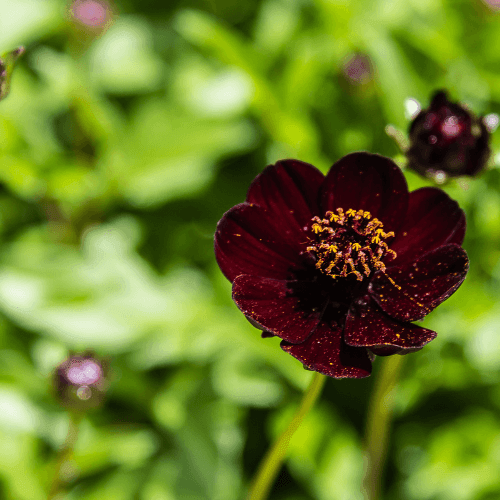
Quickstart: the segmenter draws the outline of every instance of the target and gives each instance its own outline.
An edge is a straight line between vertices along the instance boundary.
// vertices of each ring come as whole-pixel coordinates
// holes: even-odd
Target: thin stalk
[[[308,389],[305,393],[298,409],[288,426],[278,438],[268,451],[261,463],[252,483],[247,500],[264,500],[266,499],[283,462],[286,456],[289,443],[293,435],[300,425],[303,419],[312,407],[320,394],[327,377],[319,373],[315,372]]]
[[[65,485],[62,476],[63,468],[71,457],[78,436],[79,424],[81,420],[81,416],[69,412],[69,422],[67,435],[65,441],[59,450],[54,469],[54,475],[48,496],[48,500],[52,500],[60,493],[61,493]]]
[[[393,355],[380,360],[383,364],[379,373],[368,409],[368,416],[365,436],[366,470],[364,484],[364,492],[366,500],[379,500],[380,496],[384,468],[387,450],[389,431],[391,426],[394,397],[394,391],[405,356],[399,355]]]

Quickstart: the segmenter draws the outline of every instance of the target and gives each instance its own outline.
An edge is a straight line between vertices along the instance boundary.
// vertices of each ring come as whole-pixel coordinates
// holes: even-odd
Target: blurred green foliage
[[[91,349],[111,359],[113,377],[107,404],[84,418],[72,462],[63,472],[69,499],[232,500],[243,498],[250,478],[270,442],[285,426],[312,374],[279,348],[277,339],[262,340],[231,302],[230,286],[214,262],[212,236],[219,217],[243,199],[250,182],[267,164],[289,156],[313,163],[324,171],[341,156],[359,148],[390,156],[404,165],[402,154],[383,129],[389,124],[404,132],[409,124],[403,101],[411,96],[425,105],[435,88],[448,88],[451,98],[468,103],[478,113],[500,112],[500,13],[479,0],[316,0],[265,0],[243,3],[232,0],[115,0],[113,21],[101,34],[76,28],[65,0],[0,0],[0,54],[24,44],[27,53],[17,62],[9,97],[0,103],[0,432],[0,499],[35,500],[47,498],[58,451],[65,438],[69,418],[52,397],[51,373],[70,351]],[[420,353],[408,355],[396,397],[396,412],[389,450],[384,500],[491,500],[500,498],[500,206],[499,135],[493,134],[491,168],[478,179],[457,181],[443,187],[467,211],[468,229],[465,245],[471,259],[470,275],[457,293],[424,321],[440,335]],[[363,471],[362,437],[368,398],[382,359],[377,360],[373,377],[365,380],[328,380],[324,396],[292,440],[289,458],[271,494],[274,500],[360,500]],[[348,66],[358,53],[371,60],[371,74],[357,82]],[[411,190],[428,183],[405,171]]]

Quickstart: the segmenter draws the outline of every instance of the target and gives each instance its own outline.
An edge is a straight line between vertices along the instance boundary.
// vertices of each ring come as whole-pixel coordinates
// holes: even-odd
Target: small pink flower
[[[372,79],[373,71],[371,62],[367,55],[359,54],[355,54],[346,59],[343,69],[343,73],[351,83],[360,85],[368,82]]]
[[[81,355],[75,355],[71,356],[58,366],[55,373],[55,387],[58,398],[63,405],[72,409],[83,410],[97,406],[102,402],[108,385],[107,378],[107,369],[101,360],[90,354],[86,353]]]
[[[109,3],[103,0],[75,0],[70,7],[69,11],[72,20],[82,27],[91,31],[97,32],[101,32],[108,28],[112,21],[113,15],[112,9]]]
[[[483,2],[486,6],[492,10],[496,11],[500,10],[500,0],[483,0]]]

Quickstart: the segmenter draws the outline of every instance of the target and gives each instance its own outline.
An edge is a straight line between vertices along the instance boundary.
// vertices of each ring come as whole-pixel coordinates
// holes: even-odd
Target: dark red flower
[[[434,96],[429,107],[418,114],[410,125],[409,133],[410,139],[410,147],[407,153],[410,168],[425,176],[441,178],[463,176],[473,176],[477,174],[485,167],[490,154],[489,143],[489,133],[482,119],[477,117],[464,107],[459,104],[448,101],[445,91],[439,91]]]
[[[86,353],[79,355],[73,355],[68,358],[57,367],[55,372],[54,379],[56,394],[60,402],[65,406],[75,410],[84,410],[98,406],[102,403],[108,386],[107,378],[108,374],[107,364],[90,353]]]
[[[227,211],[218,224],[215,236],[215,255],[222,272],[233,284],[233,300],[252,323],[264,331],[263,336],[277,336],[282,339],[281,347],[302,362],[306,368],[334,377],[364,377],[370,374],[373,354],[384,355],[410,352],[421,348],[436,336],[436,332],[414,325],[411,321],[420,320],[455,291],[463,281],[468,269],[467,255],[461,247],[465,232],[465,215],[458,205],[438,188],[423,188],[408,194],[407,184],[399,168],[389,159],[369,153],[353,153],[335,163],[326,177],[312,165],[295,160],[284,160],[266,168],[252,183],[245,202]]]

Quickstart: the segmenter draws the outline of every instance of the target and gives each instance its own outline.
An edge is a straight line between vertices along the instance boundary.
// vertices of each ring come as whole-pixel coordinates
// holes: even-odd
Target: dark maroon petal
[[[262,325],[258,323],[250,317],[249,316],[245,316],[246,319],[256,328],[260,330],[262,330],[261,337],[264,338],[271,338],[275,336],[272,332],[266,330]]]
[[[373,346],[368,348],[370,352],[378,356],[387,356],[397,354],[404,355],[419,351],[424,347],[402,349],[400,347],[389,345],[385,345],[383,346],[379,346],[377,347]]]
[[[391,345],[384,345],[382,346],[372,346],[368,348],[370,352],[378,356],[388,356],[396,354],[402,354],[402,353],[410,351],[409,349],[405,351],[405,350],[399,347]],[[417,350],[421,350],[419,349],[414,349]]]
[[[363,348],[353,348],[344,343],[342,339],[342,327],[331,327],[325,323],[321,323],[311,336],[301,344],[291,344],[285,341],[280,342],[281,348],[303,363],[306,368],[336,378],[362,378],[371,375],[371,363],[368,351]]]
[[[270,338],[275,336],[274,334],[268,331],[263,331],[261,335],[262,338]]]
[[[233,299],[243,313],[261,326],[261,328],[285,340],[295,343],[304,341],[317,326],[321,318],[325,305],[317,304],[317,307],[311,308],[309,304],[302,304],[300,297],[307,297],[314,293],[314,283],[308,282],[277,280],[247,275],[240,275],[233,282]]]
[[[369,211],[372,216],[382,221],[386,232],[397,231],[404,219],[408,203],[408,191],[406,181],[399,167],[390,159],[377,155],[364,152],[348,154],[333,165],[322,186],[321,203],[324,211],[330,210],[334,211],[338,208]]]
[[[392,346],[402,349],[419,349],[435,338],[437,334],[430,330],[408,323],[399,322],[384,314],[369,297],[365,296],[352,304],[348,314],[344,334],[345,342],[351,346],[362,347],[374,347],[373,352],[379,351],[383,355],[394,354],[389,350],[380,348]]]
[[[466,252],[458,244],[449,244],[426,254],[413,263],[407,263],[401,266],[388,268],[385,272],[376,272],[369,286],[370,294],[384,312],[396,319],[403,321],[413,321],[421,319],[454,293],[463,282],[468,270],[468,260]]]
[[[247,203],[255,204],[265,208],[271,218],[282,232],[282,236],[294,239],[304,239],[303,232],[308,228],[312,217],[323,215],[319,213],[319,193],[320,187],[324,180],[324,175],[312,165],[296,160],[282,160],[273,165],[269,166],[260,174],[256,178],[251,185],[247,195]]]
[[[245,317],[254,327],[263,331],[265,331],[265,328],[250,317],[249,316],[245,316]]]
[[[270,220],[265,210],[258,206],[244,203],[234,207],[224,214],[217,226],[215,237],[215,253],[217,261],[224,275],[231,281],[240,274],[249,274],[279,279],[285,279],[289,277],[291,269],[300,266],[300,241],[283,239]]]
[[[248,316],[244,317],[256,328],[263,331],[262,332],[261,337],[264,338],[268,338],[276,336],[272,333],[268,331],[260,324]]]
[[[429,251],[449,243],[461,244],[464,238],[466,225],[465,215],[457,203],[453,200],[443,191],[437,188],[427,187],[410,192],[408,212],[405,220],[390,246],[397,254],[397,258],[387,264],[391,266],[397,266],[405,262],[413,261],[417,257]]]

